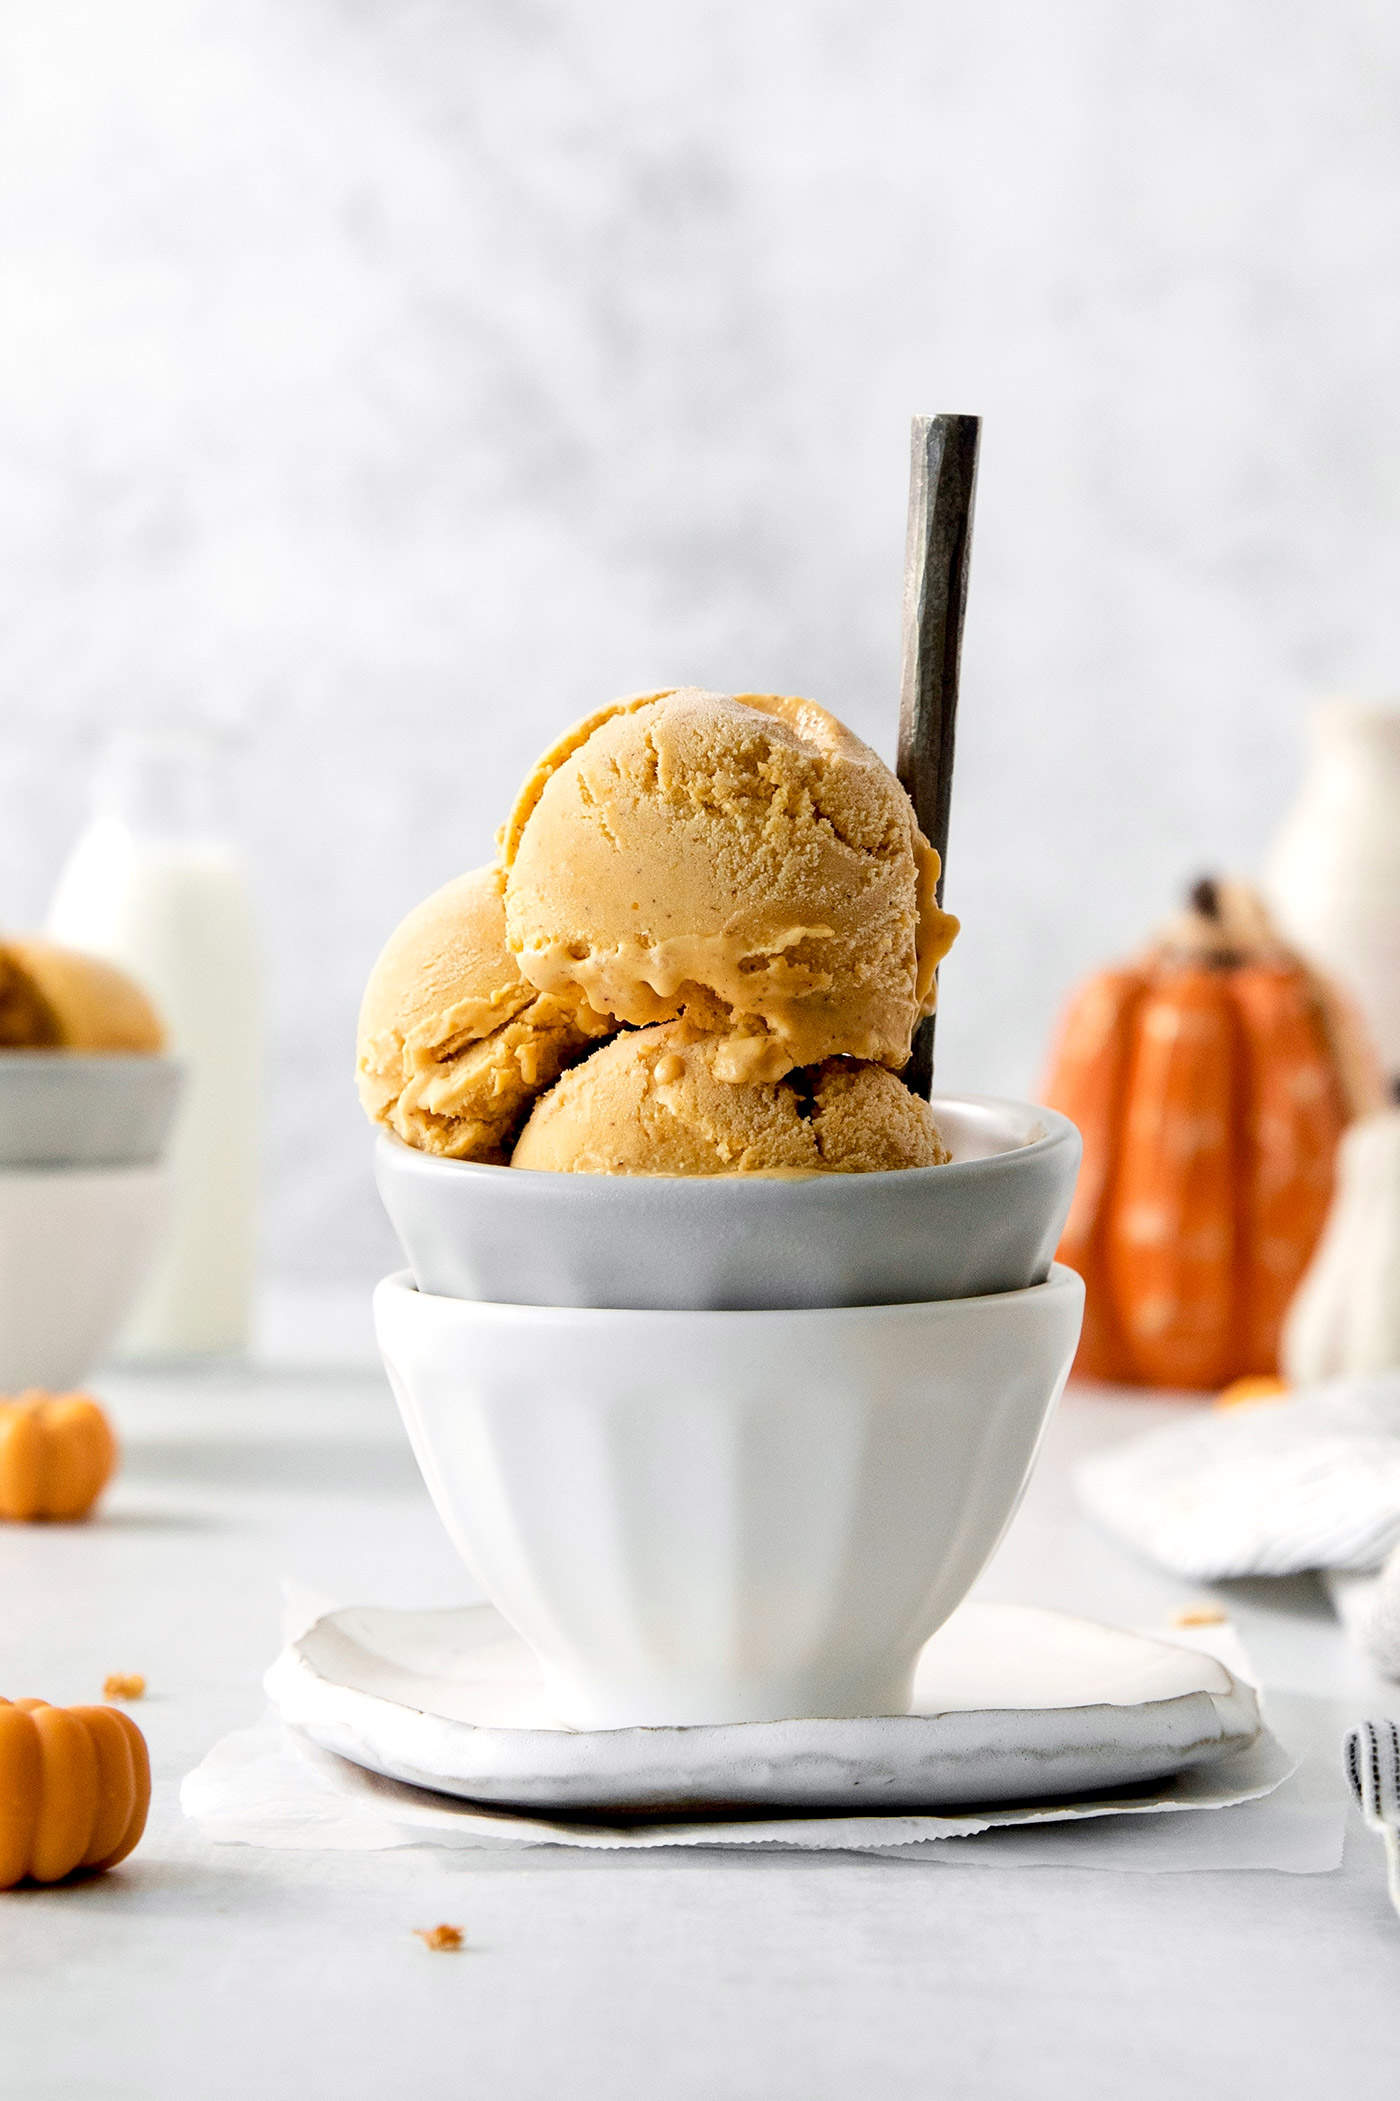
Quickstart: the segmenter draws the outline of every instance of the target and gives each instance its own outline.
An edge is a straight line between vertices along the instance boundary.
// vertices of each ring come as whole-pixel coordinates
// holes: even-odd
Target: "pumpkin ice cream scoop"
[[[515,1149],[513,1167],[583,1173],[686,1175],[874,1172],[941,1164],[948,1158],[927,1102],[909,1092],[895,1075],[882,1066],[837,1058],[772,1081],[727,1081],[719,1075],[726,1041],[677,1022],[621,1034],[563,1077],[535,1107]]]
[[[81,1052],[158,1053],[164,1048],[165,1032],[160,1016],[142,988],[124,972],[102,960],[40,939],[0,941],[0,1049],[68,1049]]]
[[[613,1025],[581,1003],[541,992],[522,977],[507,947],[499,871],[486,867],[455,878],[417,906],[391,935],[372,972],[363,998],[358,1029],[358,1087],[366,1112],[411,1146],[447,1157],[501,1163],[537,1096]]]
[[[907,1061],[914,1025],[933,1004],[936,969],[958,927],[934,902],[939,860],[918,830],[911,804],[895,777],[874,753],[825,710],[806,700],[685,688],[618,703],[582,723],[546,754],[525,786],[502,836],[507,936],[521,972],[539,991],[642,1026],[682,1017],[726,1039],[713,1053],[719,1081],[776,1081],[793,1069],[841,1054],[898,1069]]]

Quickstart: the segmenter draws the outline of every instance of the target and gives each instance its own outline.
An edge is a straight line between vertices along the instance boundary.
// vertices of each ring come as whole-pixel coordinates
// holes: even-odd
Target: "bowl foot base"
[[[909,1664],[853,1675],[818,1670],[775,1677],[760,1675],[697,1677],[690,1674],[672,1684],[650,1673],[644,1684],[604,1681],[592,1676],[587,1683],[543,1665],[543,1677],[551,1710],[568,1726],[577,1729],[611,1729],[635,1727],[684,1727],[811,1719],[835,1719],[904,1715],[910,1711],[913,1693],[913,1660]]]

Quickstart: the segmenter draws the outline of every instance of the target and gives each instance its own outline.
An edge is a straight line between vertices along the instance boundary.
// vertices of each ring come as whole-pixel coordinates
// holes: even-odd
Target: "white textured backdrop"
[[[967,931],[946,973],[939,1074],[946,1084],[1026,1090],[1068,977],[1136,938],[1198,868],[1252,863],[1293,788],[1306,703],[1325,689],[1390,690],[1400,663],[1400,15],[1383,0],[1206,0],[1161,10],[1109,0],[1032,4],[591,0],[0,1],[0,916],[36,916],[81,810],[95,732],[109,723],[205,716],[248,732],[248,836],[264,897],[274,1004],[267,1251],[284,1280],[351,1282],[386,1261],[349,1074],[357,990],[383,934],[420,893],[485,855],[518,775],[561,723],[622,689],[681,681],[812,693],[889,753],[894,738],[907,415],[914,409],[976,409],[986,420],[948,894]]]

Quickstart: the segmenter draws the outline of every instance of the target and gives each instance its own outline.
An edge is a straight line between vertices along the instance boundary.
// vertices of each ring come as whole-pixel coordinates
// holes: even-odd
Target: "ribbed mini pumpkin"
[[[79,1871],[98,1872],[116,1865],[134,1849],[144,1830],[150,1800],[150,1768],[145,1740],[133,1720],[114,1708],[98,1706],[56,1707],[37,1699],[0,1700],[0,1891],[26,1880],[51,1884]]]
[[[117,1444],[105,1414],[96,1401],[82,1393],[54,1395],[33,1389],[12,1398],[0,1398],[0,1518],[15,1520],[74,1520],[87,1515],[116,1467]]]
[[[1096,975],[1072,998],[1062,1023],[1043,1099],[1075,1120],[1084,1136],[1083,1166],[1058,1258],[1084,1275],[1088,1296],[1077,1370],[1102,1380],[1215,1389],[1240,1376],[1276,1372],[1282,1319],[1323,1227],[1332,1191],[1338,1142],[1347,1123],[1379,1103],[1381,1078],[1360,1022],[1338,991],[1282,943],[1255,894],[1242,885],[1203,881],[1188,906],[1137,962]]]

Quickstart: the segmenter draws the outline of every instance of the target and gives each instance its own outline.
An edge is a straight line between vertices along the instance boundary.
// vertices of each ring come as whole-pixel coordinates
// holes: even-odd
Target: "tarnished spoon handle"
[[[938,415],[913,418],[904,594],[901,704],[897,772],[913,804],[920,827],[946,866],[962,636],[967,593],[981,418],[968,415]],[[934,1021],[931,1015],[919,1024],[904,1079],[911,1090],[927,1098],[932,1080]],[[937,898],[942,902],[944,878],[940,875]]]

